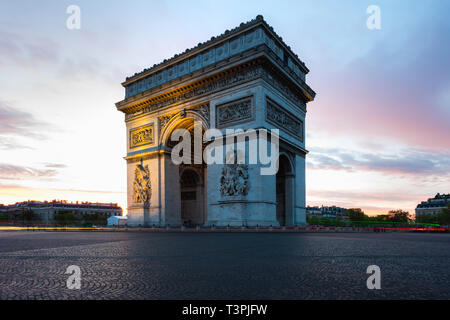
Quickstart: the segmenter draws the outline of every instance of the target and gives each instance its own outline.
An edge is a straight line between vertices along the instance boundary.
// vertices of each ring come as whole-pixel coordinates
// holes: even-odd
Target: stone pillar
[[[300,155],[296,155],[295,158],[296,171],[295,184],[295,218],[294,225],[306,225],[306,201],[305,196],[306,198],[305,191],[305,157]]]
[[[181,225],[181,198],[180,181],[179,166],[173,163],[171,157],[170,153],[161,154],[161,181],[160,190],[162,190],[161,195],[161,208],[160,212],[161,216],[161,220],[160,224],[163,225],[177,226]]]
[[[286,225],[290,226],[295,225],[295,175],[292,173],[288,173],[285,177],[285,206],[286,214]]]
[[[158,187],[160,181],[159,176],[160,167],[157,154],[154,154],[150,156],[148,155],[141,158],[135,158],[127,159],[127,182],[128,196],[127,200],[128,204],[128,220],[127,224],[133,226],[142,226],[157,225],[160,223],[159,210],[160,204],[159,200],[160,194],[160,190]]]

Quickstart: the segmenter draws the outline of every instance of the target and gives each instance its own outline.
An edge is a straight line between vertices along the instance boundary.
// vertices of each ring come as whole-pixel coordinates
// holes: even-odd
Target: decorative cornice
[[[165,91],[137,101],[133,103],[125,103],[128,101],[123,101],[116,104],[118,109],[126,114],[126,121],[148,113],[156,112],[164,108],[197,99],[220,90],[224,90],[233,86],[257,79],[262,79],[284,94],[289,99],[303,111],[306,112],[306,102],[312,100],[310,95],[314,96],[315,93],[304,83],[296,81],[294,83],[273,68],[271,63],[266,59],[255,59],[246,63],[199,80],[179,87],[174,90]],[[307,89],[305,91],[299,90],[299,87]],[[303,91],[303,95],[299,93]]]
[[[130,106],[127,106],[119,109],[126,113],[126,121],[142,114],[152,112],[173,104],[179,103],[208,94],[235,85],[258,78],[262,69],[255,64],[251,64],[251,67],[243,68],[244,67],[238,68],[232,72],[230,71],[205,79],[201,80],[196,83],[166,94],[144,100]],[[237,70],[243,70],[240,72]]]

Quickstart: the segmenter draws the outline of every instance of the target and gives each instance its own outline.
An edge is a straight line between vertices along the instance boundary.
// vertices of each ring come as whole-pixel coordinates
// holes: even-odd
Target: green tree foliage
[[[77,217],[75,217],[77,216],[70,211],[66,210],[59,210],[55,216],[55,220],[58,225],[72,225],[80,221],[79,220]]]
[[[93,214],[88,214],[84,216],[84,223],[88,225],[106,225],[107,223],[107,218],[104,216],[95,213]]]
[[[321,218],[314,216],[309,216],[309,214],[306,218],[307,222],[309,225],[322,226],[336,226],[341,227],[349,225],[347,221],[331,219]]]
[[[416,222],[421,223],[428,223],[437,224],[438,222],[438,215],[432,214],[421,214],[417,216],[416,217]]]
[[[416,222],[425,223],[431,223],[443,225],[450,225],[450,203],[449,205],[448,203],[447,208],[442,209],[441,213],[437,214],[421,214],[417,216],[416,217]]]
[[[362,209],[358,208],[350,208],[352,209],[348,209],[348,211],[349,219],[352,221],[362,221],[366,220],[367,217]]]
[[[442,209],[441,213],[438,216],[438,223],[442,225],[450,225],[450,203],[449,205],[448,203],[447,208]]]
[[[388,221],[393,222],[409,222],[409,212],[404,211],[400,209],[401,210],[393,210],[389,211],[388,217]]]
[[[367,218],[369,219],[367,220],[376,221],[385,222],[389,222],[390,220],[390,219],[389,215],[378,215],[376,216]]]
[[[41,218],[30,209],[22,209],[17,213],[16,213],[12,216],[12,220],[14,221],[26,223],[39,222]]]

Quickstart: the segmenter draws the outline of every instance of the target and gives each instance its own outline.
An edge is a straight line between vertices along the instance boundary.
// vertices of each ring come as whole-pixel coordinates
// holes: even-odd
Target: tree
[[[367,217],[362,210],[363,209],[357,208],[350,208],[352,209],[348,209],[348,215],[350,220],[353,221],[362,221],[366,219]]]
[[[306,219],[308,224],[312,225],[316,225],[319,224],[319,219],[315,216],[307,215]]]
[[[398,209],[400,210],[393,210],[389,211],[388,216],[389,214],[389,221],[394,222],[405,222],[405,223],[409,222],[409,212]]]
[[[448,203],[447,208],[442,209],[441,213],[438,215],[437,219],[439,224],[444,225],[450,225],[450,203],[449,205]]]
[[[59,210],[57,214],[55,216],[55,221],[60,225],[71,225],[80,220],[75,216],[75,214],[70,211],[66,210]]]
[[[90,225],[106,225],[107,223],[107,218],[96,213],[92,214],[88,214],[84,216],[84,223]]]
[[[421,214],[416,216],[416,222],[421,223],[434,223],[432,224],[438,223],[438,215],[430,214]]]
[[[0,213],[0,222],[5,222],[9,221],[9,216],[6,214],[2,213],[1,215]]]
[[[24,209],[20,209],[20,211],[14,213],[13,220],[18,222],[22,222],[23,224],[27,223],[28,224],[31,222],[36,222],[40,221],[40,217],[36,214],[30,209],[26,208],[22,208]]]
[[[388,222],[390,219],[389,220],[389,215],[383,214],[382,215],[378,215],[374,217],[374,221]]]

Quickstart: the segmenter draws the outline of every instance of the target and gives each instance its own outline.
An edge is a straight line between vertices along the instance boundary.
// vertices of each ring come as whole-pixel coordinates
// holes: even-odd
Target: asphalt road
[[[0,299],[353,299],[450,299],[450,234],[388,233],[229,233],[95,232],[12,232],[0,231]],[[369,290],[365,284],[369,276],[366,272],[368,265],[378,265],[381,271],[381,290]],[[65,273],[69,265],[79,266],[81,271],[81,289],[68,289],[66,283],[70,275]]]

